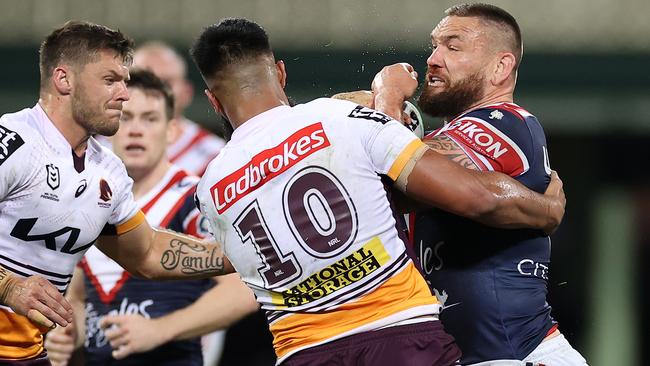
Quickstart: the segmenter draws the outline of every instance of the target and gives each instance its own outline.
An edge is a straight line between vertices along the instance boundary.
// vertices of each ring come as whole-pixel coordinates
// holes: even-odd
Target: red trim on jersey
[[[100,299],[103,303],[108,304],[113,301],[114,298],[124,285],[125,283],[130,277],[129,273],[127,271],[123,271],[121,278],[116,282],[115,286],[111,289],[109,293],[106,293],[103,289],[99,281],[90,268],[85,258],[82,259],[79,264],[97,291]]]
[[[546,335],[546,337],[550,335],[558,329],[559,325],[559,323],[558,325],[557,323],[553,325],[549,330]]]
[[[164,188],[162,189],[145,205],[141,209],[143,213],[147,214],[148,210],[164,195],[166,191],[176,184],[181,180],[189,175],[185,170],[179,170],[172,178]],[[164,227],[164,225],[160,225],[158,226]]]
[[[412,246],[414,246],[414,237],[416,213],[414,212],[409,213],[408,237],[411,245]]]
[[[501,104],[490,107],[492,108],[504,110],[509,112],[513,114],[517,117],[522,121],[526,120],[524,114],[531,114],[522,108],[516,105],[508,103],[503,103]]]
[[[193,194],[194,194],[196,187],[197,186],[194,186],[183,195],[174,205],[169,211],[167,215],[161,221],[159,226],[162,227],[166,227],[170,224],[169,223],[177,213],[178,211],[186,201],[188,195]]]
[[[200,213],[197,213],[192,219],[191,218],[187,224],[187,227],[184,228],[184,233],[190,235],[201,238],[202,236],[203,235],[199,235],[197,228],[198,222],[199,216],[200,218]]]
[[[174,162],[187,152],[194,147],[194,145],[198,143],[199,141],[208,136],[212,134],[204,129],[200,129],[198,133],[188,142],[186,146],[182,148],[179,152],[169,159],[172,163]]]

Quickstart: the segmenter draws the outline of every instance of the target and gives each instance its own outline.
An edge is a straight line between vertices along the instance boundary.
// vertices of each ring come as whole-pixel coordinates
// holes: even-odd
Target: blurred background
[[[650,260],[650,26],[650,2],[646,0],[608,0],[534,1],[499,0],[491,2],[513,13],[522,28],[525,50],[514,101],[538,117],[546,130],[551,162],[564,181],[568,203],[564,223],[554,236],[549,298],[562,332],[593,366],[640,365],[650,358],[650,292],[650,277],[644,265]],[[453,1],[243,0],[102,0],[0,0],[0,114],[32,106],[38,99],[38,45],[53,28],[70,19],[82,19],[121,29],[140,43],[157,38],[171,43],[187,58],[188,47],[203,27],[229,16],[243,16],[259,22],[268,32],[277,57],[285,61],[288,73],[287,92],[297,103],[347,90],[367,89],[375,73],[383,66],[395,62],[410,62],[423,76],[429,51],[429,34]],[[230,331],[221,365],[272,365],[273,359],[270,338],[259,315],[248,318]],[[202,94],[203,83],[191,62],[188,70],[197,94],[186,115],[219,134],[221,123]],[[429,128],[439,125],[440,121],[426,120]]]

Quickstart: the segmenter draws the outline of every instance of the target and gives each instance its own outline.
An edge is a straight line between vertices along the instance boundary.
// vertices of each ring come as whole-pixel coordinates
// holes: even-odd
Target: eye
[[[115,79],[111,77],[108,77],[104,79],[106,85],[111,85],[115,83]]]
[[[454,45],[448,45],[448,49],[454,51],[459,51],[459,48]]]

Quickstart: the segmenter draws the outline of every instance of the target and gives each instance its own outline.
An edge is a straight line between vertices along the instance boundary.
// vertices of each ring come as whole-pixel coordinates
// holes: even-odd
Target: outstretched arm
[[[494,172],[478,172],[466,169],[425,147],[423,154],[414,164],[412,171],[402,171],[397,180],[397,187],[405,187],[405,193],[409,196],[449,212],[466,217],[490,226],[505,228],[538,228],[550,234],[560,223],[564,213],[565,198],[562,189],[562,182],[554,172],[546,192],[542,195],[530,190],[515,180],[503,174]]]
[[[145,352],[170,341],[181,340],[197,337],[219,329],[223,329],[228,327],[245,316],[257,310],[258,305],[252,292],[240,279],[237,273],[219,277],[219,283],[204,294],[191,305],[161,317],[153,319],[147,319],[139,315],[122,315],[106,316],[102,321],[101,325],[105,330],[105,334],[114,350],[113,357],[117,359],[122,359],[134,353]]]
[[[166,230],[153,228],[145,221],[133,229],[118,235],[109,235],[100,237],[96,244],[98,248],[132,274],[141,277],[151,279],[177,279],[204,278],[235,272],[229,261],[224,255],[220,245],[213,242],[204,242],[190,236]]]

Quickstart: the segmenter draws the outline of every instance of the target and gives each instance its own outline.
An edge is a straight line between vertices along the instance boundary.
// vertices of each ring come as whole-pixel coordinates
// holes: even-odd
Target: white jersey
[[[60,292],[64,292],[69,283],[76,264],[101,233],[123,233],[139,225],[145,219],[133,199],[131,191],[132,181],[127,175],[123,164],[114,154],[90,138],[84,157],[78,158],[65,138],[49,119],[38,103],[35,107],[15,113],[3,115],[0,119],[0,265],[20,277],[39,275],[50,281]],[[46,329],[37,327],[25,317],[15,314],[7,307],[0,307],[0,358],[26,358],[35,356],[42,351],[42,333]]]
[[[219,152],[225,144],[224,140],[208,131],[202,128],[196,123],[183,117],[180,123],[183,130],[181,136],[167,147],[167,155],[170,161],[191,173],[199,176],[202,175],[209,163]]]
[[[380,174],[395,180],[410,157],[423,143],[400,123],[379,112],[345,101],[323,98],[296,107],[280,106],[256,116],[237,128],[226,146],[209,166],[197,189],[198,200],[203,213],[207,216],[216,239],[224,245],[225,252],[244,282],[252,288],[267,315],[279,363],[297,351],[349,335],[392,325],[405,320],[438,312],[438,305],[407,253],[404,241],[400,237]]]

